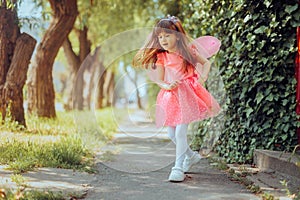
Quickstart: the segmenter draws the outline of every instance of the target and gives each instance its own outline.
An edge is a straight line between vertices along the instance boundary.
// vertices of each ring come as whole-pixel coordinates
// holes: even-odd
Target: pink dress
[[[198,81],[198,75],[195,70],[191,68],[191,69],[186,72],[182,70],[182,66],[183,60],[181,56],[176,53],[163,52],[158,54],[156,64],[161,65],[165,68],[164,80],[166,83],[170,83],[176,80],[180,80],[181,82],[178,86],[172,90],[161,89],[157,97],[156,106],[156,123],[157,127],[166,126],[175,126],[179,124],[187,124],[196,121],[202,120],[209,117],[213,117],[217,115],[220,111],[220,107],[217,101],[213,97]]]

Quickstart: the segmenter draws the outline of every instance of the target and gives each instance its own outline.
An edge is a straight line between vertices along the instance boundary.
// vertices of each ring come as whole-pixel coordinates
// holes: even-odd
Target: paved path
[[[196,166],[192,168],[191,173],[187,174],[184,182],[180,183],[172,183],[167,180],[170,171],[173,165],[175,150],[175,146],[168,140],[164,129],[158,130],[142,111],[133,113],[129,121],[122,123],[114,141],[102,149],[98,156],[98,161],[97,165],[99,172],[94,178],[91,183],[91,187],[85,199],[94,200],[154,200],[201,200],[256,200],[260,198],[248,191],[242,186],[229,180],[224,172],[218,170],[209,165],[208,160],[204,159]]]

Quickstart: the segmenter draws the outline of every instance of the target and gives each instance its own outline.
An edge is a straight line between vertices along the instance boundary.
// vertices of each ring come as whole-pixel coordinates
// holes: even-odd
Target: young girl
[[[207,90],[198,82],[198,78],[201,82],[205,81],[211,64],[206,58],[197,51],[197,47],[188,38],[178,18],[174,17],[168,17],[159,20],[156,24],[145,46],[135,56],[133,62],[133,66],[141,66],[149,70],[151,78],[159,85],[161,89],[157,97],[156,114],[156,123],[158,127],[167,126],[167,131],[170,138],[176,145],[176,159],[175,164],[169,176],[169,181],[175,182],[179,182],[183,181],[185,177],[184,172],[187,172],[191,166],[199,162],[201,158],[198,152],[193,152],[190,148],[187,141],[187,136],[188,124],[194,121],[200,120],[217,115],[220,110],[220,106]]]

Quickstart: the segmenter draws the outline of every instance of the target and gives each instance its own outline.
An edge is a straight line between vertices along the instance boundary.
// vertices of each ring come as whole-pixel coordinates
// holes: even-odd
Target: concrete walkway
[[[257,200],[262,198],[249,192],[243,185],[229,180],[226,173],[215,168],[211,165],[207,159],[201,160],[199,164],[191,169],[191,173],[186,174],[185,182],[179,183],[172,183],[167,180],[175,158],[175,147],[167,137],[165,129],[157,129],[149,117],[142,111],[136,111],[129,116],[127,121],[120,122],[119,129],[111,143],[100,149],[96,159],[97,166],[99,173],[95,174],[90,174],[66,169],[42,168],[22,174],[28,189],[34,189],[56,191],[62,192],[69,197],[73,195],[90,200],[182,200]],[[280,180],[286,180],[286,176],[277,175],[277,173],[270,173],[258,172],[249,177],[253,182],[260,186],[262,190],[275,194],[280,193],[275,196],[282,200],[291,199],[286,197],[280,186]],[[17,189],[16,183],[12,181],[12,172],[6,169],[6,166],[0,166],[0,188],[6,188]]]
[[[216,169],[210,165],[207,159],[203,159],[198,165],[193,167],[190,174],[186,174],[185,182],[179,183],[170,183],[167,179],[175,158],[175,147],[167,138],[165,129],[157,129],[155,126],[143,111],[138,111],[133,113],[129,120],[121,124],[114,140],[100,151],[97,157],[98,158],[97,165],[99,172],[91,183],[91,187],[85,199],[93,200],[97,200],[101,199],[106,200],[154,200],[183,200],[201,200],[255,200],[260,198],[246,190],[244,187],[237,183],[230,181],[225,173]]]

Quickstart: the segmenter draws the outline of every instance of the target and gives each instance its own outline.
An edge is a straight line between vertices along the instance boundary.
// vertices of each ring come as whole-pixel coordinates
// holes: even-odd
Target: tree
[[[138,25],[145,25],[145,21],[149,21],[151,8],[150,10],[149,7],[154,8],[154,3],[151,1],[138,1],[134,3],[128,0],[124,1],[115,0],[113,1],[108,0],[96,1],[89,1],[79,0],[78,3],[79,15],[76,20],[75,25],[69,37],[64,43],[63,47],[69,67],[71,75],[71,80],[68,85],[68,99],[64,106],[69,109],[73,108],[81,110],[83,107],[83,87],[90,87],[89,92],[96,92],[90,88],[93,86],[97,86],[98,91],[96,91],[97,102],[96,107],[99,108],[113,104],[112,100],[115,77],[115,70],[106,70],[102,68],[109,68],[108,63],[99,58],[99,53],[91,55],[87,55],[87,51],[89,54],[93,48],[96,49],[102,42],[115,34],[123,32]],[[86,68],[89,68],[89,73],[92,73],[91,78],[90,83],[84,83],[82,74],[87,73]],[[110,53],[103,49],[101,54],[104,55],[105,60],[111,60],[108,58]],[[89,103],[92,95],[88,94],[86,101],[86,104],[88,108],[90,107]],[[110,51],[115,48],[119,48],[119,44],[110,44]],[[100,71],[100,78],[93,73],[98,73]],[[144,19],[143,20],[139,20],[143,15]],[[106,102],[102,101],[106,98]],[[87,66],[92,66],[91,69]]]
[[[71,42],[68,36],[63,44],[63,46],[64,52],[67,58],[67,60],[71,70],[71,86],[73,86],[71,94],[69,96],[68,101],[65,106],[71,109],[72,108],[79,109],[77,110],[82,110],[84,101],[83,96],[84,81],[83,76],[84,72],[80,73],[78,73],[80,68],[82,64],[84,64],[88,65],[90,60],[85,60],[89,54],[91,50],[91,43],[88,39],[87,34],[88,30],[87,26],[84,26],[83,29],[78,29],[74,28],[75,31],[78,38],[80,48],[78,54],[74,51]]]
[[[143,108],[140,95],[138,84],[138,75],[137,71],[134,71],[133,76],[131,72],[130,74],[129,66],[124,66],[124,70],[126,73],[128,78],[132,83],[135,87],[136,93],[137,105],[139,109],[143,109]],[[133,70],[133,68],[130,69]]]
[[[46,31],[39,45],[38,44],[35,60],[30,75],[28,85],[28,110],[30,114],[35,114],[39,117],[56,117],[55,106],[55,94],[53,84],[52,70],[54,61],[60,47],[61,47],[67,36],[72,29],[78,13],[77,2],[76,0],[49,0],[50,5],[53,13],[53,17],[51,23],[49,27]]]
[[[26,126],[24,114],[23,101],[23,94],[22,90],[26,80],[28,67],[34,48],[36,44],[36,40],[29,35],[25,33],[20,33],[20,26],[19,28],[16,6],[17,0],[11,1],[1,0],[0,5],[0,114],[2,114],[2,118],[6,118],[8,112],[10,112],[11,118],[16,121],[21,125]]]

